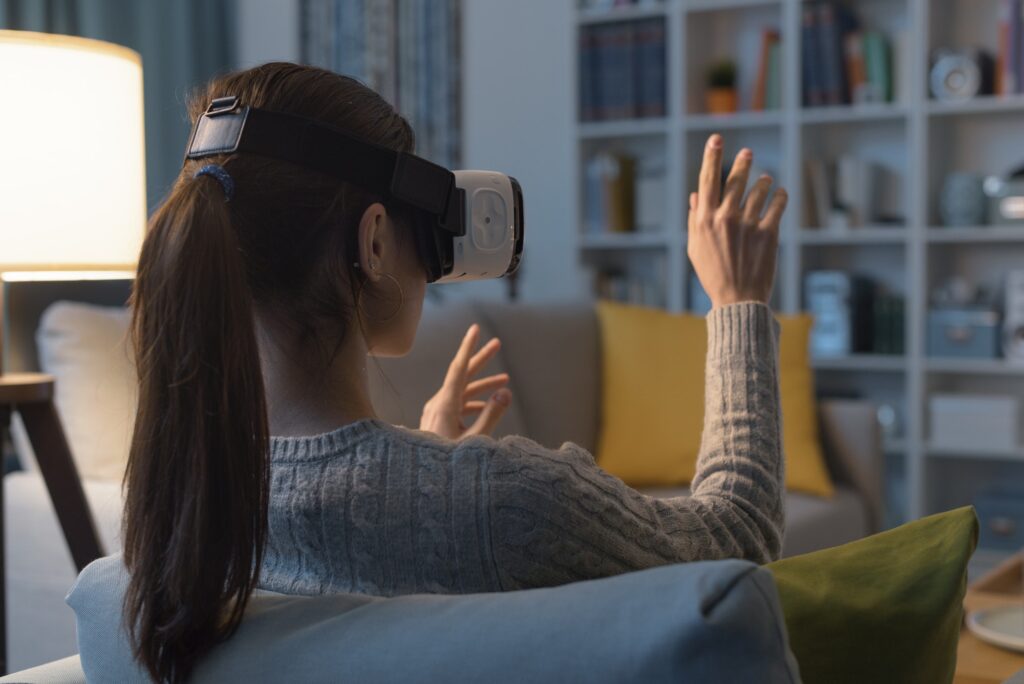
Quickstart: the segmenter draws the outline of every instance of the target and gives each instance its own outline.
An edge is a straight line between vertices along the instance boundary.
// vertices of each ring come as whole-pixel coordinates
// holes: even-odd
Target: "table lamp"
[[[142,71],[140,55],[124,47],[89,39],[0,29],[0,93],[5,103],[0,109],[0,272],[6,280],[98,279],[111,277],[113,271],[133,273],[145,231],[146,215]],[[76,566],[81,568],[103,553],[53,401],[54,377],[38,373],[3,373],[0,368],[0,419],[5,427],[13,410],[20,414]],[[6,670],[3,623],[2,501],[0,497],[0,675]]]

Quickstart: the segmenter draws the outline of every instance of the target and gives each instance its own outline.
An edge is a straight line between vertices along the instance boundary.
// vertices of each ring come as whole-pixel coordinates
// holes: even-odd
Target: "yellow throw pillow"
[[[704,317],[670,314],[658,310],[601,302],[597,308],[602,338],[602,418],[597,457],[601,467],[635,487],[672,486],[688,484],[694,477],[703,424],[704,392],[704,369],[707,339]],[[808,356],[808,341],[812,320],[809,315],[778,316],[781,328],[780,361],[780,386],[787,489],[830,497],[834,491],[820,446],[813,378]]]

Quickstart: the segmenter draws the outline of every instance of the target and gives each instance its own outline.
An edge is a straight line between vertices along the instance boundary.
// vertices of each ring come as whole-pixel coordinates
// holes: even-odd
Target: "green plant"
[[[707,75],[709,88],[734,88],[736,83],[736,64],[730,60],[722,60],[711,65],[708,70]]]

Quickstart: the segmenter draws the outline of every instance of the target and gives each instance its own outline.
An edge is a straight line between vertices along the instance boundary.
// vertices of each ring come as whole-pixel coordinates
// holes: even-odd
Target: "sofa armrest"
[[[0,684],[6,683],[31,684],[86,684],[86,680],[78,654],[14,673],[0,678]]]
[[[883,453],[880,429],[878,425],[876,407],[869,401],[833,399],[821,401],[819,407],[821,434],[825,455],[830,472],[835,481],[851,487],[861,495],[867,507],[871,533],[880,531],[884,513],[883,472]]]

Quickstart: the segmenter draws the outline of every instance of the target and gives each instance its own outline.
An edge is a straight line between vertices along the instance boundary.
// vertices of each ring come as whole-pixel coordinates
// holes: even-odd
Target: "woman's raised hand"
[[[749,148],[739,151],[723,190],[721,182],[723,155],[723,139],[715,133],[707,142],[697,192],[690,194],[687,253],[714,308],[745,301],[767,302],[770,297],[775,275],[780,222],[788,200],[785,190],[778,187],[770,204],[765,208],[773,180],[767,175],[758,178],[744,201],[753,155]]]
[[[509,374],[502,373],[471,381],[494,356],[500,348],[500,341],[496,338],[491,339],[480,349],[474,353],[480,334],[479,325],[473,324],[468,330],[448,370],[441,389],[425,404],[420,423],[420,430],[433,432],[443,437],[454,439],[481,434],[489,435],[511,403],[511,392],[505,387],[509,381]],[[475,421],[467,427],[462,418],[472,414],[479,414]],[[475,398],[493,391],[490,398],[485,401]]]

